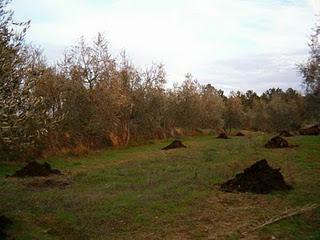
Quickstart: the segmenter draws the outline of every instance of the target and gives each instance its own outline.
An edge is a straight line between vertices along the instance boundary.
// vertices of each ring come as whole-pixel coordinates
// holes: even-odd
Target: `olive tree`
[[[310,38],[309,48],[310,48],[308,61],[299,65],[299,70],[302,75],[304,80],[303,82],[306,88],[306,112],[308,113],[308,117],[312,120],[320,121],[320,25],[318,24],[315,28],[313,33]]]
[[[229,130],[230,133],[232,128],[240,128],[243,126],[245,117],[243,107],[241,103],[241,99],[233,94],[226,100],[225,105],[225,110],[223,115],[224,121],[224,128]]]
[[[46,133],[46,118],[45,109],[43,105],[42,99],[34,95],[34,88],[36,84],[36,80],[34,76],[39,74],[32,53],[25,43],[25,35],[30,23],[18,23],[13,20],[13,11],[7,10],[9,1],[0,0],[0,51],[1,55],[0,62],[0,153],[1,159],[7,160],[28,158],[34,156],[38,153],[41,136]]]

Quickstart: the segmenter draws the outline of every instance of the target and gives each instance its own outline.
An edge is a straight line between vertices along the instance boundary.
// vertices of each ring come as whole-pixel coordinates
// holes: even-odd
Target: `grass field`
[[[22,165],[17,163],[0,164],[0,212],[13,220],[14,224],[8,233],[17,240],[90,239],[237,239],[292,239],[320,239],[320,209],[309,211],[299,216],[291,217],[244,235],[244,233],[270,219],[279,216],[286,211],[301,207],[307,204],[320,203],[320,136],[299,136],[288,138],[290,143],[301,145],[297,148],[283,149],[266,149],[262,146],[270,136],[262,133],[249,133],[248,137],[234,137],[228,140],[216,139],[212,136],[199,136],[182,139],[189,148],[169,151],[159,150],[170,141],[159,141],[144,146],[112,149],[81,158],[69,157],[54,157],[47,160],[52,166],[61,170],[64,175],[51,177],[53,186],[41,186],[45,178],[27,179],[4,178],[6,174],[11,174]],[[280,168],[287,182],[295,188],[289,192],[276,192],[266,195],[226,193],[220,191],[217,184],[229,179],[256,161],[266,158],[271,166]],[[69,183],[61,187],[59,183]]]

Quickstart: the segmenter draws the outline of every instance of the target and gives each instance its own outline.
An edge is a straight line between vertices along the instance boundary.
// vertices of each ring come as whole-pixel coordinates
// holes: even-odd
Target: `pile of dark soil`
[[[279,135],[281,137],[291,137],[294,135],[289,132],[285,130],[284,130],[280,132]]]
[[[0,239],[3,240],[7,239],[8,235],[6,233],[7,228],[13,224],[13,222],[5,216],[3,215],[1,215],[0,218]]]
[[[241,136],[239,137],[244,136],[246,135],[241,132],[239,132],[235,135],[237,136]]]
[[[62,173],[58,170],[54,169],[52,169],[50,164],[46,162],[43,164],[33,161],[34,162],[31,162],[21,169],[15,172],[11,177],[22,177],[20,178],[27,177],[35,177],[37,176],[46,177],[52,174],[56,174],[60,175]]]
[[[217,137],[219,139],[229,139],[229,138],[226,133],[222,132],[224,133],[220,133]]]
[[[279,136],[275,136],[277,137],[274,137],[268,141],[265,145],[266,148],[286,148],[290,147],[288,141]]]
[[[299,132],[302,135],[319,135],[320,133],[320,124],[314,124],[316,125],[312,125],[305,128],[300,129]]]
[[[182,143],[180,140],[174,140],[172,143],[167,146],[161,149],[164,150],[168,150],[178,148],[185,148],[187,147],[183,144]]]
[[[282,175],[280,172],[280,169],[274,169],[269,166],[267,161],[264,159],[257,162],[250,167],[244,170],[244,172],[236,175],[234,179],[229,180],[221,185],[221,190],[227,192],[251,192],[259,194],[265,194],[269,193],[273,191],[284,191],[292,189],[292,187],[286,184]]]

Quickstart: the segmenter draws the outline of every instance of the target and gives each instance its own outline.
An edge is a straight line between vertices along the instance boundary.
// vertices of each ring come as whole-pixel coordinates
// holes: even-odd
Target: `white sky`
[[[33,43],[42,47],[49,61],[54,62],[61,58],[65,48],[76,43],[80,36],[84,36],[90,41],[100,32],[104,33],[109,42],[112,51],[116,57],[121,50],[125,49],[133,63],[141,68],[149,65],[153,62],[165,64],[168,76],[169,87],[174,82],[182,82],[185,74],[190,73],[202,83],[209,83],[228,92],[232,90],[245,90],[252,89],[260,93],[270,87],[293,88],[300,89],[301,78],[297,72],[295,65],[306,59],[308,53],[307,40],[316,21],[316,14],[320,14],[320,0],[160,0],[156,1],[148,0],[13,0],[12,5],[15,11],[16,20],[32,20],[31,27],[28,33],[28,40]]]

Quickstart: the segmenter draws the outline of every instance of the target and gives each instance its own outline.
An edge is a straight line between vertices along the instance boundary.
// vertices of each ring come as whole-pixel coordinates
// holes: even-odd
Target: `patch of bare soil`
[[[235,135],[241,137],[246,135],[241,132],[239,132]]]
[[[227,193],[213,190],[212,195],[196,203],[193,210],[179,216],[176,220],[178,223],[176,227],[172,229],[166,226],[169,233],[164,239],[209,239],[216,240],[239,239],[248,239],[261,240],[261,237],[254,232],[244,235],[244,234],[267,220],[277,216],[290,207],[284,198],[274,198],[270,199],[267,195],[255,195],[243,193]],[[140,239],[161,239],[159,238],[152,238],[137,238]],[[271,239],[271,235],[266,235],[267,239]]]
[[[7,228],[13,224],[13,223],[10,219],[3,215],[0,215],[0,239],[3,240],[7,239],[8,237],[7,233],[6,232]]]
[[[238,174],[232,179],[226,182],[221,185],[221,190],[227,192],[251,192],[259,194],[265,194],[269,193],[273,191],[285,191],[293,188],[287,184],[284,180],[284,178],[280,172],[280,169],[274,169],[269,166],[267,161],[264,159],[257,162],[250,167],[245,169],[243,173]]]
[[[303,128],[299,130],[300,135],[319,135],[320,133],[320,124],[317,124],[313,125]]]
[[[174,140],[172,143],[167,146],[161,149],[163,150],[167,150],[179,148],[186,148],[186,146],[179,140]]]
[[[279,135],[281,137],[291,137],[294,135],[289,132],[285,130],[284,130],[280,132]]]
[[[27,187],[40,188],[60,188],[62,189],[70,185],[71,183],[71,182],[67,180],[63,180],[47,179],[39,179],[35,180],[26,184]]]
[[[222,132],[224,133],[220,133],[217,137],[219,139],[229,139],[229,138],[226,133]]]
[[[289,145],[288,141],[283,138],[279,136],[275,136],[277,137],[274,137],[268,141],[265,145],[266,148],[282,148],[297,147],[297,145]]]
[[[28,163],[26,166],[19,170],[14,173],[11,177],[17,177],[21,178],[28,177],[46,177],[52,174],[59,175],[62,173],[60,171],[56,169],[52,169],[50,164],[46,162],[43,164],[41,164],[35,161]]]

